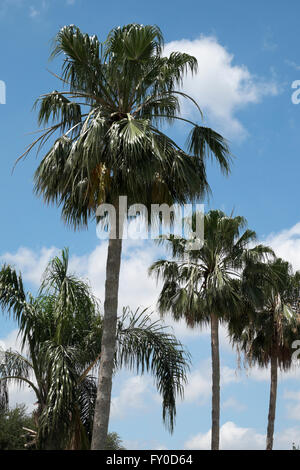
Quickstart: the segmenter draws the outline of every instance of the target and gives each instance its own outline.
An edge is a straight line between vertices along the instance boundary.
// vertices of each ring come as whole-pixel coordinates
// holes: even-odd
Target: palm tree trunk
[[[8,392],[7,381],[6,380],[2,380],[1,382],[0,380],[0,413],[3,412],[7,411],[9,407],[9,399]],[[0,361],[1,359],[1,348],[0,350]]]
[[[119,221],[119,212],[117,209],[116,214],[116,238],[109,239],[106,269],[105,296],[103,326],[99,376],[98,380],[97,397],[95,407],[91,448],[93,450],[104,450],[107,438],[110,410],[111,398],[112,380],[116,342],[116,331],[117,323],[118,301],[119,279],[121,261],[122,241],[123,221]]]
[[[273,446],[274,427],[275,419],[276,406],[277,388],[277,358],[276,354],[272,354],[271,359],[271,372],[270,395],[269,403],[268,424],[267,433],[266,446],[266,450],[272,450]]]
[[[212,365],[212,423],[211,446],[211,450],[219,450],[219,435],[220,413],[220,368],[219,345],[219,337],[218,333],[219,323],[218,316],[214,312],[211,316],[211,343]]]

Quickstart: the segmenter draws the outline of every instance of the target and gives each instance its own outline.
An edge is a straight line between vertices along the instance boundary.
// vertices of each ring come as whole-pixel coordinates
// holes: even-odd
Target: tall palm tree
[[[102,350],[94,426],[93,449],[102,449],[107,433],[110,409],[112,377],[118,304],[118,295],[124,218],[119,204],[120,196],[127,196],[128,204],[143,203],[149,211],[151,204],[183,204],[203,197],[209,189],[205,169],[206,157],[213,156],[225,173],[229,172],[230,160],[228,147],[222,136],[210,129],[199,125],[180,116],[180,99],[188,99],[203,118],[197,102],[179,89],[186,71],[196,72],[197,64],[196,58],[184,53],[174,52],[168,57],[162,56],[163,40],[160,28],[149,25],[130,24],[113,29],[109,34],[106,41],[101,43],[97,37],[84,34],[75,25],[63,27],[56,36],[52,58],[63,54],[64,58],[60,80],[67,87],[67,91],[54,91],[41,97],[37,103],[39,107],[39,123],[49,126],[27,149],[24,156],[36,145],[40,149],[57,131],[60,135],[42,160],[35,173],[35,191],[48,203],[54,203],[62,207],[62,219],[76,229],[87,225],[90,217],[94,217],[98,206],[103,203],[111,203],[116,211],[116,220],[112,219],[108,247],[106,274]],[[191,126],[186,151],[163,132],[164,126],[180,120]]]
[[[5,359],[0,366],[0,384],[14,382],[20,385],[29,385],[35,393],[38,406],[36,414],[38,432],[37,441],[39,447],[49,449],[86,449],[90,448],[97,387],[93,373],[101,357],[102,320],[98,303],[91,293],[87,284],[68,273],[68,252],[63,250],[61,259],[57,257],[51,260],[45,272],[40,291],[36,298],[24,292],[22,278],[9,266],[4,266],[0,272],[0,305],[14,316],[18,321],[23,349],[22,353],[10,350],[5,352]],[[150,372],[154,378],[156,386],[163,399],[163,419],[169,430],[173,430],[176,413],[176,398],[178,394],[182,396],[190,356],[172,334],[158,322],[153,320],[146,310],[133,312],[126,308],[118,321],[117,330],[117,347],[114,359],[114,369],[126,367],[139,373]]]
[[[219,450],[220,393],[219,322],[227,319],[239,311],[242,301],[236,281],[240,278],[243,267],[249,260],[258,259],[271,251],[267,248],[260,245],[249,250],[249,243],[255,240],[255,232],[248,229],[243,230],[247,221],[242,217],[228,217],[222,212],[218,210],[213,210],[204,215],[204,237],[202,249],[196,250],[189,250],[190,239],[177,238],[172,235],[161,240],[171,252],[173,260],[159,260],[151,266],[149,272],[155,275],[163,280],[163,286],[158,301],[159,310],[161,314],[171,313],[175,321],[184,318],[188,326],[193,327],[197,324],[210,324],[211,330],[212,385],[212,421],[211,450]],[[195,215],[192,223],[195,224]]]
[[[244,315],[237,320],[233,319],[229,323],[229,330],[232,341],[244,355],[247,362],[251,365],[256,364],[261,367],[270,367],[270,392],[266,446],[266,450],[272,450],[273,446],[277,391],[278,368],[285,371],[292,367],[293,340],[299,339],[300,329],[299,313],[300,285],[300,272],[293,274],[289,263],[278,258],[258,267],[254,275],[257,288],[261,290],[262,296],[262,301],[248,310],[248,315]],[[252,280],[248,278],[248,282]]]

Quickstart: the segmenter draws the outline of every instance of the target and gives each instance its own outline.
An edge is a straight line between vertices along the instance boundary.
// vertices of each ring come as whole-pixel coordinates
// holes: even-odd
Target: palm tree
[[[248,315],[243,315],[237,322],[233,321],[229,322],[229,330],[233,343],[237,345],[239,350],[243,352],[246,360],[251,365],[256,364],[261,367],[270,367],[270,391],[268,421],[266,443],[266,450],[272,450],[273,442],[276,406],[278,368],[285,371],[292,367],[292,342],[299,338],[300,331],[299,312],[300,272],[293,274],[289,263],[278,258],[258,267],[254,274],[256,286],[262,292],[262,302],[249,308]],[[251,281],[248,276],[247,282]]]
[[[124,222],[122,208],[119,204],[120,196],[126,196],[129,204],[144,204],[149,211],[151,204],[183,204],[203,197],[209,190],[205,169],[206,157],[211,156],[215,157],[222,171],[228,174],[230,161],[228,147],[222,136],[210,129],[199,125],[180,116],[180,99],[187,99],[194,104],[202,119],[202,115],[198,103],[179,89],[186,71],[196,72],[197,62],[195,58],[187,54],[175,52],[168,57],[162,57],[163,37],[158,26],[131,24],[112,30],[103,44],[96,37],[83,34],[75,25],[63,27],[56,36],[52,57],[63,54],[64,59],[60,81],[67,87],[67,91],[54,91],[41,97],[39,101],[39,124],[50,125],[27,149],[24,156],[36,145],[40,148],[58,131],[60,135],[42,160],[35,173],[35,191],[48,203],[54,203],[62,207],[62,219],[76,229],[88,225],[89,217],[94,217],[100,204],[109,203],[115,208],[116,219],[112,218],[109,238],[106,271],[102,349],[92,449],[103,449],[108,427],[117,318],[119,280]],[[186,152],[162,131],[164,124],[171,124],[180,120],[191,126]]]
[[[204,239],[202,248],[198,250],[189,250],[190,239],[177,238],[172,235],[161,240],[170,249],[173,260],[159,260],[150,267],[149,273],[155,275],[163,280],[163,285],[158,301],[159,312],[163,315],[170,312],[175,320],[184,318],[188,326],[193,327],[197,324],[203,325],[210,323],[211,331],[212,382],[212,425],[211,450],[219,450],[220,391],[219,323],[240,311],[242,301],[236,281],[240,278],[243,266],[250,260],[258,259],[270,250],[260,245],[252,249],[248,247],[249,243],[255,240],[255,232],[248,229],[243,231],[247,221],[242,217],[228,217],[222,212],[218,210],[213,210],[204,215]],[[195,215],[191,223],[195,225]]]
[[[0,366],[0,384],[14,382],[20,385],[29,385],[35,393],[38,406],[36,414],[38,432],[37,443],[39,447],[49,449],[86,449],[90,448],[97,387],[93,372],[99,363],[101,354],[102,321],[98,303],[91,293],[87,284],[68,273],[68,250],[63,250],[61,260],[58,256],[51,260],[45,272],[42,284],[37,297],[25,293],[21,276],[10,266],[4,266],[0,272],[0,305],[15,317],[19,324],[22,343],[22,353],[10,350],[5,352],[5,360]],[[157,321],[153,321],[151,315],[145,310],[133,312],[126,308],[118,320],[117,331],[117,347],[114,359],[114,371],[124,366],[139,373],[149,372],[154,378],[156,386],[163,399],[163,419],[169,430],[173,430],[176,413],[176,398],[178,394],[182,396],[189,360],[189,356],[180,343]]]

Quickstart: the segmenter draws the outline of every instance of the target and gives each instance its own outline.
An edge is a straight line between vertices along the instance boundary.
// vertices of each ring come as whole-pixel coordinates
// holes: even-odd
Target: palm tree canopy
[[[174,260],[159,260],[151,266],[149,272],[162,279],[164,283],[158,302],[161,313],[171,311],[175,319],[180,319],[183,315],[191,326],[195,323],[209,322],[212,311],[222,319],[239,312],[241,301],[238,285],[244,266],[272,253],[270,248],[259,245],[251,249],[248,245],[256,239],[256,233],[246,228],[246,220],[241,216],[229,217],[220,210],[212,210],[204,215],[204,239],[202,248],[198,250],[189,250],[190,239],[177,238],[172,235],[161,239],[161,243],[165,244],[170,251]],[[194,224],[196,223],[194,214],[192,221],[192,229],[195,230]]]
[[[292,344],[294,340],[299,338],[300,331],[299,310],[300,272],[293,273],[290,264],[279,257],[266,263],[262,263],[254,274],[257,287],[261,292],[261,302],[248,310],[248,315],[244,315],[238,323],[234,322],[229,323],[229,330],[233,343],[238,345],[238,349],[245,354],[245,358],[250,364],[254,362],[263,367],[268,366],[272,355],[276,355],[278,366],[285,371],[291,366],[293,349]]]
[[[35,190],[48,203],[56,203],[62,206],[62,218],[75,227],[86,225],[100,203],[115,203],[119,195],[127,195],[130,203],[144,203],[148,208],[151,203],[185,203],[203,196],[209,189],[206,177],[205,158],[212,155],[226,174],[230,168],[230,156],[226,141],[217,132],[180,117],[180,99],[191,100],[202,118],[201,109],[193,99],[179,89],[186,71],[196,72],[197,60],[188,54],[174,52],[168,57],[162,56],[163,38],[158,26],[131,24],[111,30],[106,41],[101,43],[97,37],[84,34],[74,25],[63,27],[56,36],[51,57],[63,56],[62,74],[59,78],[66,90],[52,92],[40,97],[36,103],[39,108],[39,124],[49,126],[27,149],[24,156],[36,145],[40,149],[56,132],[60,134],[42,160],[35,174]],[[161,130],[161,125],[173,123],[178,120],[186,121],[192,126],[185,151]]]
[[[89,285],[68,272],[68,250],[62,250],[62,257],[54,257],[49,263],[44,273],[43,282],[36,298],[30,294],[25,294],[21,275],[17,275],[11,266],[5,265],[0,272],[0,305],[18,320],[23,349],[23,354],[10,350],[5,352],[5,360],[0,366],[0,383],[13,382],[22,385],[27,384],[35,391],[39,407],[39,439],[41,443],[47,435],[55,436],[63,446],[70,445],[87,447],[92,430],[92,423],[97,389],[95,374],[99,364],[101,348],[102,322],[99,302],[92,294]],[[156,321],[144,310],[133,313],[127,307],[119,319],[117,331],[117,348],[115,360],[115,370],[124,366],[139,373],[149,372],[153,376],[157,389],[163,400],[163,419],[168,429],[173,430],[176,413],[176,398],[183,395],[183,389],[189,364],[189,356],[181,344],[166,328]]]

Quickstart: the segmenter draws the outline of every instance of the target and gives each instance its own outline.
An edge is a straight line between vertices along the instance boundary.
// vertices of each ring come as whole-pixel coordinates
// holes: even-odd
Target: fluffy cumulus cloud
[[[193,77],[190,73],[184,80],[184,91],[193,97],[200,105],[209,121],[229,138],[243,138],[247,135],[247,131],[238,117],[238,111],[248,105],[259,103],[264,96],[278,94],[279,90],[278,86],[272,78],[267,80],[257,77],[249,71],[244,64],[235,64],[234,55],[218,42],[217,38],[213,36],[203,36],[194,40],[184,39],[170,42],[166,44],[164,52],[167,55],[174,51],[186,52],[196,57],[198,61],[198,71]],[[183,109],[185,113],[190,114],[192,107],[184,105]]]
[[[35,286],[39,286],[43,272],[46,266],[49,261],[54,255],[58,254],[59,250],[56,247],[44,248],[38,251],[34,251],[31,249],[24,247],[20,247],[15,253],[11,253],[7,252],[0,256],[0,263],[6,263],[11,265],[17,270],[22,272],[23,280],[31,283]]]
[[[300,270],[300,222],[295,224],[295,225],[288,229],[282,230],[281,232],[272,234],[265,238],[263,241],[264,244],[271,246],[274,250],[277,256],[282,258],[290,262],[295,270]]]
[[[202,367],[193,371],[189,376],[187,384],[185,388],[184,399],[184,403],[193,403],[202,405],[207,401],[211,394],[211,379],[209,373],[209,364],[207,364],[207,367]]]
[[[228,421],[221,426],[220,431],[220,448],[223,450],[263,449],[265,441],[265,435],[258,433],[253,429],[249,428],[244,428],[237,426],[234,422]],[[210,448],[211,436],[211,429],[207,433],[200,433],[191,438],[186,441],[184,447],[191,450],[205,450]]]
[[[111,409],[111,417],[112,419],[116,418],[121,419],[125,417],[128,413],[132,414],[133,411],[144,411],[148,408],[149,410],[149,403],[151,400],[151,378],[144,376],[134,376],[129,378],[123,383],[118,395],[112,398]]]
[[[242,427],[239,426],[233,422],[229,421],[220,426],[220,449],[225,450],[263,450],[265,447],[266,435],[252,428]],[[288,428],[275,434],[274,439],[274,449],[281,450],[291,450],[293,442],[297,444],[300,440],[300,428],[296,427]],[[184,447],[190,450],[206,450],[210,448],[211,434],[211,429],[207,433],[200,433],[192,437],[185,442]]]
[[[0,347],[5,350],[7,349],[11,349],[20,351],[21,349],[20,343],[20,338],[18,335],[18,330],[16,329],[10,332],[6,337],[1,337],[0,342]]]

